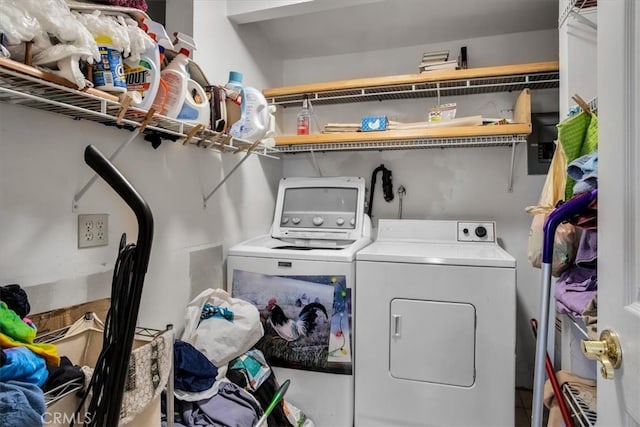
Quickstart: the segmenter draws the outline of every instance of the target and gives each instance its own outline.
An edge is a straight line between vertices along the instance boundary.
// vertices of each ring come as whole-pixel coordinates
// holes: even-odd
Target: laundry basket
[[[160,395],[167,384],[172,370],[173,339],[173,329],[169,327],[163,331],[145,328],[137,328],[129,364],[129,369],[122,402],[120,425],[140,427],[158,427],[161,418]],[[84,385],[72,380],[45,393],[47,408],[45,415],[45,424],[49,426],[69,426],[73,419],[74,425],[81,425],[86,421],[84,407],[76,417],[75,412],[81,402],[83,393],[102,349],[103,337],[103,323],[92,314],[89,313],[69,327],[48,334],[38,339],[39,342],[49,342],[56,345],[59,354],[68,358],[75,365],[83,367],[86,379]]]

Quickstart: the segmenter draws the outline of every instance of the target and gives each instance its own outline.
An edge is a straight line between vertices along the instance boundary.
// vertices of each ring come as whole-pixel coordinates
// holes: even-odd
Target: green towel
[[[0,301],[0,332],[17,341],[27,344],[32,344],[36,334],[36,330],[32,328],[26,323],[12,310],[7,307],[6,303]]]
[[[596,150],[598,145],[598,121],[596,115],[587,113],[583,111],[556,125],[558,129],[558,139],[564,150],[566,157],[567,165],[576,159],[584,155],[589,154]],[[575,182],[572,178],[567,177],[565,188],[565,200],[569,200],[573,195],[573,187]]]

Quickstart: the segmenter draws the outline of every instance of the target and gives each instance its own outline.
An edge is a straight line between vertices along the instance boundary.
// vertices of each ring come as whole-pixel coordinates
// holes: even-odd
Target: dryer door
[[[475,381],[475,343],[476,315],[475,308],[470,304],[420,300],[400,299],[396,298],[391,301],[390,310],[390,373],[394,378],[466,387],[472,386]],[[434,328],[433,325],[442,325]]]

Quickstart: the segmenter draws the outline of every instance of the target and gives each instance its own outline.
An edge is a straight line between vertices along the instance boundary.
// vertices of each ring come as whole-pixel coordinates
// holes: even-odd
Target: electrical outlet
[[[78,248],[84,248],[108,245],[108,214],[80,214],[78,217]]]

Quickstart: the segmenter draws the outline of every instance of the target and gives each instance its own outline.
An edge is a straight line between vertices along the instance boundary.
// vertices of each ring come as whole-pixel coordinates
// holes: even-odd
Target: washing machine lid
[[[371,243],[371,239],[367,237],[360,238],[344,246],[336,244],[334,247],[327,246],[326,241],[316,242],[323,247],[314,247],[314,241],[307,239],[303,239],[297,242],[287,241],[273,238],[269,235],[263,235],[243,242],[232,247],[229,251],[228,256],[235,256],[286,259],[305,260],[309,260],[321,262],[327,261],[342,262],[355,262],[355,257],[357,252]]]
[[[506,267],[515,268],[516,262],[512,256],[498,245],[496,235],[495,222],[491,221],[412,220],[380,220],[378,226],[378,235],[376,241],[358,253],[357,260],[368,261],[394,262],[470,266],[499,267]]]

